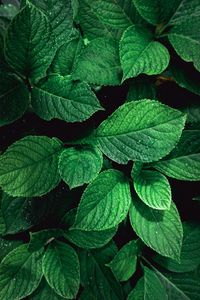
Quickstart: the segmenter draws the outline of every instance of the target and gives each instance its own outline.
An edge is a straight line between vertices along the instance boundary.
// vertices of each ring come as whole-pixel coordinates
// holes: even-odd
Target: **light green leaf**
[[[80,80],[85,81],[91,84],[102,85],[116,85],[120,84],[121,78],[122,73],[120,65],[119,56],[118,42],[112,39],[103,38],[99,38],[91,41],[82,51],[74,67],[73,78],[75,80]]]
[[[166,177],[160,173],[159,172],[147,170],[142,170],[139,175],[133,178],[133,182],[135,190],[142,201],[147,205],[152,208],[161,210],[170,209],[171,201],[172,200],[171,195],[171,190],[170,185]]]
[[[68,122],[72,122],[83,121],[89,118],[93,114],[97,111],[102,109],[95,95],[87,84],[83,82],[73,82],[69,76],[64,77],[59,75],[51,75],[42,81],[42,82],[32,89],[32,104],[35,112],[42,118],[46,120],[50,120],[54,118],[60,119]]]
[[[156,89],[155,84],[152,83],[148,77],[140,77],[139,75],[139,77],[132,79],[130,82],[128,93],[126,98],[126,102],[127,102],[144,99],[156,99]]]
[[[55,187],[59,183],[60,179],[58,171],[58,156],[62,149],[62,143],[58,139],[45,137],[46,136],[28,136],[11,145],[4,154],[0,156],[0,185],[4,191],[10,195],[15,196],[31,197],[32,196],[40,196],[47,193]]]
[[[120,107],[97,128],[96,137],[102,152],[111,159],[122,164],[126,164],[129,160],[133,160],[145,162],[149,162],[158,160],[167,155],[176,145],[181,135],[185,123],[186,117],[183,113],[171,108],[156,101],[150,100],[143,100],[139,101],[135,101],[124,104]]]
[[[137,255],[139,251],[139,247],[138,242],[139,241],[133,240],[123,246],[115,256],[113,260],[108,264],[107,264],[111,269],[117,280],[122,281],[126,281],[135,273],[136,269],[137,259]]]
[[[55,292],[48,284],[44,278],[43,278],[39,286],[35,292],[30,296],[29,297],[30,300],[41,300],[45,299],[52,300],[62,300],[66,299],[62,297],[55,293]]]
[[[22,231],[26,230],[32,226],[31,220],[27,217],[28,210],[30,205],[29,203],[29,199],[25,198],[17,197],[19,198],[14,198],[8,195],[4,194],[3,196],[1,210],[2,208],[2,213],[5,224],[5,229],[4,234],[13,234]]]
[[[30,233],[30,241],[28,247],[29,251],[36,251],[40,249],[52,241],[56,238],[63,236],[63,230],[61,229],[47,229],[36,232]]]
[[[102,247],[108,243],[113,237],[116,233],[117,229],[116,227],[111,229],[100,231],[88,231],[80,230],[76,229],[64,230],[63,236],[71,242],[77,246],[81,248],[90,249],[98,248]],[[72,209],[74,210],[71,210],[63,217],[62,222],[63,223],[69,228],[70,227],[74,224],[76,213],[76,209]]]
[[[49,245],[43,258],[43,272],[46,279],[48,283],[55,291],[59,295],[65,298],[70,299],[74,299],[76,296],[79,289],[80,279],[80,270],[78,257],[74,249],[65,243],[56,241],[57,242],[53,242]]]
[[[57,73],[63,76],[68,75],[69,75],[73,72],[74,66],[75,63],[79,55],[81,50],[83,47],[83,42],[81,38],[78,36],[74,37],[75,38],[70,39],[61,46],[57,51],[50,68],[50,73]]]
[[[181,250],[180,263],[178,263],[175,261],[169,258],[165,258],[160,256],[156,256],[154,259],[155,261],[168,270],[174,272],[188,272],[192,271],[196,269],[200,263],[200,258],[199,254],[200,248],[200,228],[197,224],[187,223],[183,223],[183,227],[184,233],[183,238],[183,242]]]
[[[185,180],[196,181],[200,180],[200,130],[185,130],[178,144],[175,149],[171,152],[169,156],[165,158],[161,161],[156,163],[153,165],[156,169],[170,177],[181,180]]]
[[[123,71],[123,77],[122,81],[132,77],[136,77],[140,74],[154,75],[162,73],[167,67],[169,63],[170,58],[169,53],[165,46],[158,42],[153,40],[153,36],[150,31],[143,27],[134,25],[129,27],[124,33],[120,41],[120,58],[121,64]]]
[[[164,286],[159,279],[156,273],[146,267],[144,267],[144,299],[147,300],[153,300],[151,299],[158,300],[168,300],[167,294]]]
[[[32,81],[36,81],[41,78],[45,76],[47,69],[51,63],[55,51],[53,46],[54,42],[51,29],[51,26],[46,16],[39,10],[28,2],[28,3],[14,18],[8,28],[5,40],[5,53],[7,62],[19,73],[25,78],[28,78]]]
[[[168,35],[169,40],[172,45],[177,53],[181,58],[187,62],[193,62],[195,68],[199,71],[200,71],[200,60],[199,56],[200,48],[200,17],[192,17],[188,19],[185,20],[179,24],[174,26],[170,31]]]
[[[128,212],[131,201],[131,197],[129,184],[127,179],[121,172],[114,170],[110,170],[100,173],[98,176],[92,183],[88,185],[82,196],[81,200],[78,207],[75,223],[72,228],[85,230],[86,231],[100,231],[110,229],[116,226],[125,219]]]
[[[3,260],[0,265],[0,300],[10,300],[10,299],[14,300],[21,299],[31,294],[38,286],[42,278],[42,259],[43,250],[38,252],[30,253],[27,249],[27,245],[21,245],[9,253]]]
[[[10,74],[6,74],[5,72],[0,72],[0,126],[11,123],[19,118],[23,115],[27,108],[28,107],[29,95],[28,91],[26,87],[23,82],[19,81],[15,76]]]
[[[180,260],[180,256],[181,248],[182,244],[183,232],[181,221],[176,207],[174,203],[172,203],[170,210],[161,211],[150,208],[141,201],[135,197],[132,202],[129,215],[130,217],[131,226],[138,236],[142,239],[145,244],[163,256],[173,258],[178,261]]]
[[[81,148],[75,148],[75,147],[64,150],[60,156],[59,161],[59,171],[62,179],[69,185],[70,189],[77,187],[90,182],[94,180],[97,176],[101,170],[103,162],[103,157],[101,151],[97,148],[89,146],[84,146]]]
[[[15,5],[11,4],[4,4],[0,5],[0,17],[7,18],[9,20],[10,20],[18,13],[18,9]]]
[[[127,300],[144,300],[144,277],[143,277],[139,279],[135,287],[129,294]]]

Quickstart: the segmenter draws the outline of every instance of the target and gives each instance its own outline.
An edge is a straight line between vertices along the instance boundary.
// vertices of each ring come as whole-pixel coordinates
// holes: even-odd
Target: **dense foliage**
[[[199,207],[200,193],[196,184],[200,179],[200,0],[91,0],[4,0],[0,6],[0,192],[0,300],[17,300],[21,299],[40,300],[78,299],[83,300],[142,300],[200,300],[200,238]]]

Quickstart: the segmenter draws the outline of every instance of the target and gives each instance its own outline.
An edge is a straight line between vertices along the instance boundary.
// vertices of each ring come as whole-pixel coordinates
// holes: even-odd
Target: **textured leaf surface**
[[[146,267],[144,267],[144,298],[145,300],[149,300],[153,299],[158,300],[162,299],[163,300],[168,300],[167,294],[165,288],[159,279],[156,273]]]
[[[27,108],[28,105],[29,95],[28,91],[26,87],[21,81],[17,80],[15,76],[8,74],[4,73],[0,73],[0,126],[3,125],[8,124],[16,120],[21,117]]]
[[[65,298],[70,299],[75,298],[79,288],[80,280],[80,270],[78,257],[74,249],[68,245],[58,241],[50,244],[43,258],[43,269],[44,275],[48,283],[55,291],[59,295]]]
[[[177,210],[175,204],[172,203],[170,210],[161,211],[150,208],[144,204],[140,200],[135,197],[132,202],[129,215],[132,228],[143,241],[147,245],[160,254],[168,257],[173,258],[178,261],[180,260],[180,256],[181,248],[182,244],[183,232],[181,221]]]
[[[139,77],[135,78],[130,81],[129,90],[127,96],[127,102],[138,100],[147,99],[156,99],[156,88],[154,84],[146,77]]]
[[[33,88],[32,93],[32,104],[35,112],[42,118],[46,120],[50,120],[54,118],[60,119],[69,122],[83,121],[89,118],[93,114],[97,111],[102,109],[95,95],[87,84],[83,82],[73,82],[69,76],[51,75],[42,81],[41,84]]]
[[[40,249],[44,246],[46,245],[56,238],[63,236],[63,231],[60,229],[46,229],[44,230],[39,231],[31,233],[30,234],[30,241],[28,247],[29,251],[36,251]]]
[[[43,251],[31,253],[27,250],[27,245],[22,245],[10,252],[3,260],[0,265],[0,299],[3,300],[17,299],[21,299],[32,293],[38,286],[41,280],[42,276],[42,261],[41,259]]]
[[[169,258],[165,258],[160,256],[155,256],[155,261],[168,270],[174,272],[189,272],[195,270],[200,263],[200,258],[199,254],[200,248],[200,228],[198,225],[187,223],[183,223],[183,228],[184,232],[182,248],[181,249],[180,264],[173,260]]]
[[[53,44],[53,39],[51,31],[51,27],[49,22],[46,16],[39,10],[28,2],[28,3],[12,21],[8,29],[7,34],[5,40],[5,49],[6,59],[9,64],[18,72],[24,77],[27,78],[27,77],[31,79],[31,81],[35,81],[39,79],[45,75],[46,71],[50,64],[54,54]]]
[[[135,190],[142,201],[147,205],[153,208],[162,210],[165,209],[169,209],[171,204],[171,190],[170,185],[166,177],[160,173],[154,171],[145,170],[141,171],[139,175],[134,177],[133,181]]]
[[[144,300],[144,279],[143,277],[139,279],[135,287],[129,294],[127,300]]]
[[[103,162],[103,157],[101,151],[93,147],[88,146],[81,148],[69,148],[62,152],[60,156],[59,163],[59,169],[62,179],[68,184],[70,188],[75,188],[75,187],[83,185],[84,183],[88,183],[95,179],[101,170]]]
[[[37,290],[30,296],[29,297],[30,300],[40,300],[44,299],[53,300],[61,300],[66,299],[55,293],[55,292],[48,284],[44,278],[43,278]]]
[[[115,256],[114,258],[108,265],[111,269],[116,278],[120,281],[125,281],[127,280],[135,273],[136,269],[137,260],[137,256],[139,249],[138,245],[136,240],[133,240],[123,246]]]
[[[196,18],[187,19],[172,28],[168,34],[169,40],[176,51],[181,58],[187,62],[193,62],[195,68],[199,71],[200,71],[200,60],[199,56],[200,48],[200,17],[196,17]],[[189,43],[190,47],[187,47]]]
[[[120,84],[121,78],[122,73],[120,65],[119,56],[118,44],[115,40],[111,39],[102,38],[98,38],[91,41],[82,52],[79,57],[76,63],[74,68],[73,79],[77,79],[85,81],[92,84],[105,85],[116,85]]]
[[[168,107],[158,102],[150,100],[143,100],[141,101],[135,101],[125,104],[120,107],[106,120],[97,128],[96,136],[99,144],[99,146],[103,153],[111,159],[119,163],[125,164],[130,160],[135,160],[144,162],[148,162],[158,160],[167,155],[176,145],[179,139],[185,123],[185,115],[178,111]]]
[[[0,158],[0,185],[5,192],[13,196],[23,196],[25,197],[42,195],[48,192],[52,189],[59,183],[60,177],[58,171],[58,155],[62,149],[62,145],[60,141],[54,138],[52,139],[42,136],[28,136],[12,144]]]
[[[181,180],[192,180],[190,181],[200,180],[200,130],[185,130],[177,146],[170,154],[170,155],[163,160],[155,164],[154,167],[158,170],[170,177]]]
[[[63,236],[71,242],[81,248],[90,249],[98,248],[102,247],[108,243],[116,233],[117,229],[118,228],[112,228],[112,229],[100,231],[87,231],[75,229],[65,230]],[[70,211],[63,217],[63,222],[68,228],[72,226],[75,220],[76,213],[76,209],[74,209]]]
[[[10,20],[18,13],[18,9],[15,5],[9,4],[2,4],[4,5],[0,5],[0,17],[6,18]]]
[[[113,170],[109,170],[101,173],[98,176],[92,183],[88,185],[82,196],[80,203],[78,207],[76,219],[73,228],[80,229],[88,231],[92,231],[96,230],[99,231],[103,230],[110,229],[116,226],[122,221],[124,220],[128,212],[131,201],[131,197],[129,184],[126,178],[121,172]]]
[[[0,263],[4,257],[10,252],[14,249],[21,245],[22,243],[22,241],[18,240],[11,240],[13,241],[8,240],[5,238],[0,238]]]
[[[141,26],[131,26],[124,32],[122,37],[120,41],[120,58],[121,64],[123,71],[123,81],[127,79],[132,77],[136,77],[140,74],[154,75],[162,73],[168,66],[170,57],[167,49],[163,45],[156,41],[153,41],[153,36],[148,30]]]

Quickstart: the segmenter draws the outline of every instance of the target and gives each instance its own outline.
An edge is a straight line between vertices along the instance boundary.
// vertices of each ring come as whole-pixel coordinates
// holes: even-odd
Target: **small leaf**
[[[63,151],[60,156],[59,163],[59,168],[60,174],[63,180],[69,185],[70,189],[83,185],[84,183],[88,183],[94,180],[97,176],[101,170],[103,162],[103,157],[101,151],[97,148],[87,146],[80,148],[69,148]]]
[[[0,156],[0,185],[4,191],[10,195],[27,197],[34,196],[40,196],[47,193],[55,187],[59,183],[60,179],[58,171],[58,156],[62,149],[62,143],[58,139],[45,137],[46,136],[28,136],[12,144],[4,154]]]
[[[30,241],[28,247],[29,251],[34,252],[32,251],[36,251],[40,249],[44,246],[49,243],[56,238],[63,236],[63,230],[59,229],[45,229],[47,230],[43,230],[36,232],[30,233]]]
[[[162,299],[163,300],[167,300],[169,299],[166,292],[164,285],[163,285],[155,272],[151,270],[146,267],[144,267],[144,299],[147,300],[152,300],[150,299],[158,300]]]
[[[0,5],[0,17],[7,18],[8,20],[12,20],[13,17],[18,13],[18,9],[15,5],[11,4],[2,4],[4,5]]]
[[[171,152],[169,156],[158,162],[153,165],[156,169],[170,177],[180,180],[185,180],[196,181],[200,180],[200,130],[185,130],[178,144],[175,149]]]
[[[21,245],[9,253],[3,260],[0,265],[0,300],[21,299],[31,294],[38,286],[42,278],[42,259],[43,250],[38,252],[30,253],[27,249],[27,245]]]
[[[136,269],[137,259],[137,255],[139,251],[139,247],[138,246],[137,241],[133,240],[123,246],[115,256],[113,260],[106,266],[110,267],[117,280],[121,281],[125,281],[127,280],[135,273]]]
[[[132,202],[129,215],[130,217],[131,226],[138,236],[142,239],[145,244],[163,256],[166,256],[174,259],[180,262],[180,256],[181,248],[182,244],[183,232],[181,221],[178,212],[174,203],[172,203],[170,210],[161,211],[150,208],[141,201],[135,197]]]
[[[128,212],[131,201],[130,187],[128,181],[122,173],[118,171],[114,170],[109,170],[101,173],[98,176],[92,183],[88,185],[82,196],[81,200],[78,207],[75,223],[72,227],[74,229],[79,229],[87,231],[100,231],[110,229],[116,226],[125,219]]]
[[[69,76],[64,77],[59,75],[51,75],[45,79],[38,85],[32,89],[32,104],[35,112],[42,118],[46,120],[50,120],[55,118],[70,122],[84,121],[97,111],[102,109],[95,95],[87,84],[83,82],[73,82]]]
[[[11,123],[21,117],[27,109],[29,100],[29,94],[27,89],[23,82],[20,81],[13,75],[0,72],[0,126]]]
[[[104,85],[116,85],[120,84],[121,78],[121,69],[120,65],[119,56],[118,44],[115,40],[111,39],[102,38],[98,38],[91,41],[87,47],[82,51],[75,65],[73,75],[73,80],[80,80],[85,81],[91,84]]]
[[[181,135],[185,123],[186,117],[185,115],[178,111],[160,103],[152,100],[142,100],[126,103],[120,107],[97,128],[96,137],[99,144],[99,147],[103,153],[111,159],[122,164],[126,164],[129,160],[133,160],[145,162],[149,162],[158,160],[167,155],[176,145]]]
[[[124,33],[120,41],[120,58],[121,64],[123,71],[123,77],[122,81],[132,77],[136,77],[140,74],[154,75],[162,73],[168,66],[170,57],[167,49],[163,45],[156,41],[153,41],[153,35],[148,30],[141,26],[134,26],[129,27]]]
[[[80,279],[80,270],[78,257],[74,249],[65,243],[56,241],[57,242],[53,242],[49,245],[43,258],[43,272],[46,279],[49,285],[54,289],[56,293],[62,297],[69,299],[74,299],[79,289]]]
[[[54,43],[50,24],[46,16],[39,10],[28,2],[28,4],[15,16],[10,25],[7,32],[5,39],[5,53],[7,62],[19,73],[25,78],[28,78],[32,81],[36,81],[46,75],[45,74],[47,69],[51,63],[55,51],[53,47]],[[23,35],[21,34],[23,31]]]
[[[166,177],[160,173],[155,171],[144,170],[143,169],[138,176],[135,176],[133,182],[135,190],[140,198],[144,203],[150,207],[161,210],[170,209],[171,201],[171,190],[170,185]]]

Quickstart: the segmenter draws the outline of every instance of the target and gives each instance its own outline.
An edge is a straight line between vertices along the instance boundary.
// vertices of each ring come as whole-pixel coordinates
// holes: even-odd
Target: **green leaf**
[[[165,46],[158,42],[153,40],[153,36],[150,31],[143,27],[136,25],[130,27],[124,32],[120,42],[120,58],[121,64],[123,71],[123,77],[122,81],[132,77],[136,77],[140,74],[154,75],[162,73],[167,67],[169,63],[170,58],[169,53]]]
[[[100,231],[110,229],[116,226],[125,219],[128,212],[131,201],[131,196],[129,184],[127,179],[121,172],[114,170],[109,170],[103,172],[99,174],[97,178],[85,189],[78,207],[76,219],[74,224],[71,228],[79,229],[87,231]]]
[[[97,300],[105,299],[108,300],[122,300],[124,299],[121,287],[119,283],[115,278],[109,268],[104,265],[106,260],[104,252],[105,252],[109,249],[108,248],[101,251],[100,249],[98,255],[94,252],[81,251],[80,256],[82,282],[82,284],[85,288],[90,289],[90,293],[93,294],[94,299]],[[100,261],[98,256],[102,259]]]
[[[180,261],[180,256],[181,248],[182,244],[183,232],[181,221],[178,212],[174,203],[171,204],[170,210],[161,211],[150,208],[144,204],[140,200],[135,197],[132,202],[129,215],[130,217],[131,226],[138,236],[142,239],[145,244],[163,256],[173,258],[178,261]]]
[[[130,82],[128,93],[126,98],[126,102],[127,102],[144,99],[156,99],[156,91],[155,84],[152,83],[152,81],[150,81],[149,77],[140,77],[139,75],[139,77],[132,79]]]
[[[176,148],[171,152],[169,156],[165,158],[161,161],[156,163],[153,165],[156,169],[170,177],[181,180],[196,181],[200,180],[200,130],[185,130]]]
[[[162,299],[163,300],[167,300],[169,299],[166,293],[165,287],[163,285],[154,271],[151,270],[146,267],[144,267],[144,299],[147,300],[152,300],[150,299],[158,300]]]
[[[13,196],[22,196],[26,197],[35,196],[40,196],[47,193],[55,187],[59,183],[60,179],[58,171],[58,156],[62,149],[62,144],[58,139],[45,137],[46,136],[28,136],[11,145],[4,154],[0,156],[0,185],[5,192]]]
[[[153,259],[159,264],[166,269],[173,272],[188,272],[192,271],[196,269],[200,263],[200,258],[199,254],[200,248],[200,229],[199,225],[190,223],[183,223],[183,227],[184,233],[183,238],[183,242],[181,250],[180,263],[178,263],[175,261],[169,258],[165,258],[160,256],[157,256]]]
[[[144,300],[144,277],[143,277],[139,279],[135,287],[129,294],[127,300]]]
[[[178,111],[160,103],[152,100],[143,100],[139,101],[135,101],[125,104],[120,107],[97,128],[96,137],[102,152],[111,159],[122,164],[126,164],[129,160],[133,160],[145,162],[149,162],[158,160],[167,155],[176,145],[181,135],[184,125],[186,119],[185,115]]]
[[[74,249],[65,243],[56,241],[57,242],[53,242],[49,245],[43,258],[43,272],[46,279],[48,283],[54,290],[57,294],[65,298],[70,299],[74,299],[76,296],[79,289],[80,279],[80,270],[78,257]]]
[[[101,170],[103,162],[103,157],[101,151],[97,148],[89,146],[87,146],[80,148],[75,148],[75,147],[64,150],[60,156],[59,161],[59,171],[62,179],[69,185],[70,189],[77,187],[90,182],[94,180],[97,176]]]
[[[28,2],[28,3],[14,18],[9,26],[5,39],[5,53],[7,62],[19,73],[25,78],[28,78],[32,81],[36,81],[41,78],[45,76],[47,69],[51,63],[55,51],[53,46],[54,42],[53,38],[50,24],[46,16],[39,10]]]
[[[174,26],[170,31],[168,35],[169,40],[172,45],[177,53],[184,61],[189,62],[193,62],[195,68],[199,71],[200,71],[200,62],[199,58],[200,44],[200,17],[192,17],[189,19],[185,20],[179,24]],[[188,44],[190,45],[188,48]]]
[[[134,187],[136,192],[142,201],[147,205],[152,208],[161,210],[170,209],[171,201],[172,200],[171,195],[171,190],[170,185],[166,177],[160,173],[155,171],[154,171],[145,170],[141,171],[139,175],[134,177],[133,180]]]
[[[38,252],[30,253],[27,249],[27,245],[21,245],[9,253],[3,260],[0,265],[0,300],[21,299],[31,294],[38,286],[42,278],[42,262],[41,257],[42,259],[43,250]]]
[[[15,5],[11,4],[2,4],[4,5],[0,5],[0,17],[6,18],[6,19],[10,20],[18,13],[18,9]]]
[[[63,230],[59,229],[46,229],[36,232],[30,233],[30,241],[28,247],[29,251],[36,251],[40,249],[44,246],[46,245],[56,238],[63,236]]]
[[[18,240],[9,240],[5,238],[0,238],[0,263],[4,257],[10,252],[14,249],[21,245],[22,243],[22,241]]]
[[[52,300],[61,300],[66,299],[55,293],[55,292],[48,284],[44,278],[43,278],[39,286],[35,292],[30,296],[29,297],[30,300],[41,300],[45,299]]]
[[[76,229],[64,230],[63,236],[71,242],[77,246],[81,248],[90,249],[98,248],[102,247],[108,243],[113,237],[116,234],[117,228],[113,228],[111,229],[100,231],[89,231],[80,230]],[[65,225],[69,225],[66,227],[71,227],[73,224],[75,220],[76,213],[76,209],[72,209],[74,210],[70,210],[63,218],[62,221]]]
[[[134,240],[133,240],[123,246],[115,256],[113,260],[106,266],[110,267],[117,280],[122,281],[127,281],[135,272],[136,271],[137,257],[138,251],[139,253],[138,241]]]
[[[23,115],[27,108],[28,107],[29,95],[28,91],[26,87],[23,82],[19,81],[15,76],[10,74],[6,74],[5,72],[0,72],[0,126],[11,123],[19,118]]]
[[[83,47],[83,42],[81,38],[76,36],[72,39],[70,39],[60,47],[57,51],[53,61],[50,68],[50,72],[53,73],[57,73],[63,76],[68,75],[72,73],[74,69],[74,65],[79,55],[81,50]]]
[[[27,213],[30,205],[29,203],[29,199],[25,198],[17,197],[19,198],[14,198],[8,195],[4,194],[2,201],[2,206],[1,206],[3,218],[5,223],[6,228],[5,229],[4,234],[13,234],[22,231],[26,230],[32,226],[31,220],[27,217]]]
[[[73,82],[69,76],[64,77],[59,75],[51,75],[42,81],[42,82],[32,89],[32,104],[35,112],[42,118],[46,120],[50,120],[55,118],[70,122],[84,121],[97,111],[102,109],[95,95],[87,84],[83,82]]]
[[[91,84],[102,85],[118,85],[120,84],[122,72],[120,67],[118,43],[112,39],[103,38],[99,38],[91,41],[82,51],[74,67],[73,78],[75,80],[80,80],[85,81]]]

